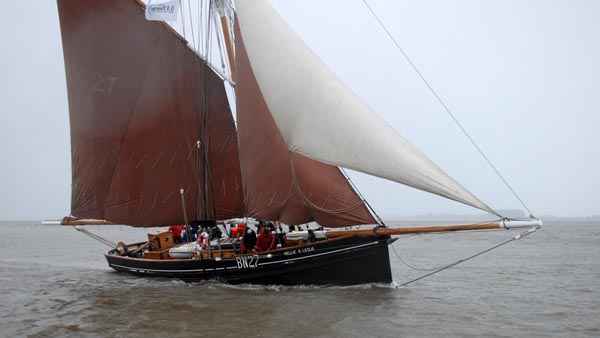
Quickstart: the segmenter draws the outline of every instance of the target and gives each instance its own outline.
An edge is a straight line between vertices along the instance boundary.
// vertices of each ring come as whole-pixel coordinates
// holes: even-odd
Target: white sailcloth
[[[337,78],[314,54],[265,0],[241,0],[236,2],[239,26],[252,69],[267,105],[290,150],[319,161],[351,169],[397,182],[469,205],[493,214],[499,215],[439,168],[382,119]]]

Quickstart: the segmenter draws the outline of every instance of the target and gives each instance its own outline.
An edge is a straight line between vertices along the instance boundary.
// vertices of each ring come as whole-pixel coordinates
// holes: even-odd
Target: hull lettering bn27
[[[236,257],[236,260],[238,269],[251,268],[256,268],[258,264],[258,255],[254,255],[252,256],[246,256]]]

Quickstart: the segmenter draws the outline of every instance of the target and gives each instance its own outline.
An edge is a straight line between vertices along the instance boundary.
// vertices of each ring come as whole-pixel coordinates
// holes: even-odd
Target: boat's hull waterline
[[[173,278],[192,282],[196,281],[213,280],[234,284],[244,283],[274,285],[350,285],[370,283],[391,283],[392,279],[389,256],[388,245],[394,241],[388,236],[353,237],[311,243],[298,247],[293,247],[276,250],[269,253],[257,253],[232,257],[204,259],[149,259],[120,256],[116,250],[112,250],[105,255],[110,267],[120,272],[125,272],[141,276]]]

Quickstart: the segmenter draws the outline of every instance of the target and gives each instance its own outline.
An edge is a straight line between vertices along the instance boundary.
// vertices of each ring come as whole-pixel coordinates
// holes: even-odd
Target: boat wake
[[[354,285],[343,286],[329,285],[271,285],[249,284],[229,284],[218,281],[213,281],[186,282],[179,280],[174,280],[171,282],[181,285],[186,285],[190,287],[195,287],[200,286],[211,289],[225,289],[245,291],[266,291],[277,292],[313,290],[321,290],[325,289],[338,290],[357,290],[380,289],[396,289],[399,285],[395,282],[389,283],[369,283]]]

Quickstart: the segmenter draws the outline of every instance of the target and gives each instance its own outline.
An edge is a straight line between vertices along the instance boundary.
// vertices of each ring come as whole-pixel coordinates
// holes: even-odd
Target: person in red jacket
[[[180,243],[181,241],[181,235],[184,228],[184,226],[182,225],[172,225],[168,227],[168,231],[171,231],[173,235],[173,239],[175,243]]]
[[[275,244],[275,238],[271,231],[268,227],[263,227],[263,231],[259,234],[256,245],[259,252],[267,251],[272,250]]]

